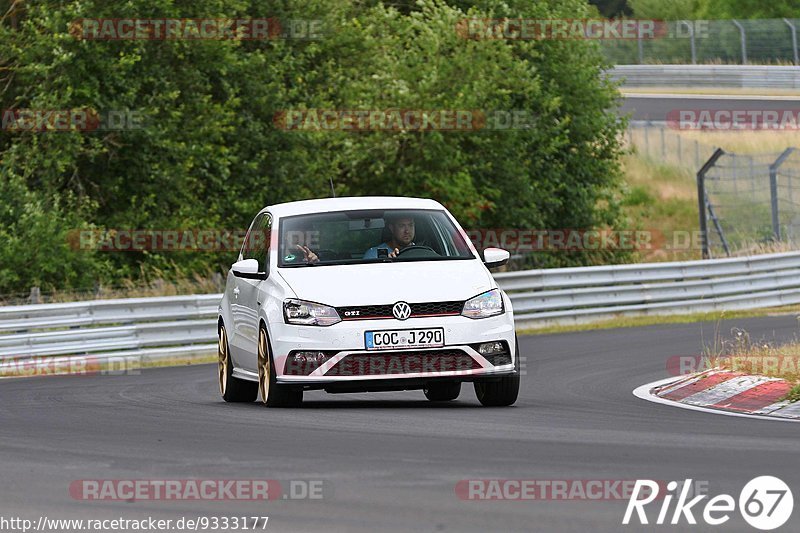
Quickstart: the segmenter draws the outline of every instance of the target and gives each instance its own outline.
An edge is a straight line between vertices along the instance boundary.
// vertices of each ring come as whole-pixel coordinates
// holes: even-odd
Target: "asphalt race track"
[[[623,115],[629,114],[633,120],[665,121],[669,112],[675,110],[720,110],[733,111],[740,110],[744,111],[759,110],[796,110],[800,104],[800,100],[796,97],[772,97],[754,96],[746,97],[711,95],[704,96],[700,95],[640,95],[628,94],[622,100],[619,113]]]
[[[778,475],[793,488],[796,502],[800,499],[800,424],[744,419],[689,411],[639,400],[630,393],[636,386],[665,377],[668,356],[695,354],[714,337],[715,323],[674,325],[521,337],[521,353],[529,358],[519,402],[512,408],[481,408],[470,387],[464,386],[460,400],[444,405],[428,404],[420,391],[357,395],[307,393],[304,408],[293,410],[266,409],[259,404],[224,404],[218,396],[215,365],[143,370],[140,375],[14,379],[0,382],[0,451],[3,482],[0,486],[1,516],[65,518],[167,518],[246,515],[269,515],[268,531],[642,531],[643,525],[620,526],[627,501],[461,501],[454,487],[460,479],[490,478],[582,480],[685,479],[706,480],[711,496],[727,492],[737,499],[742,486],[754,476]],[[69,484],[80,479],[181,479],[185,478],[323,480],[323,500],[227,501],[86,501],[71,498]],[[718,328],[728,336],[733,325],[746,328],[754,339],[789,340],[799,331],[796,317],[786,316],[728,321]],[[730,521],[714,531],[753,531],[736,512]],[[709,531],[709,526],[688,526],[648,527],[657,531]],[[800,512],[796,509],[784,531],[800,530]],[[659,508],[651,507],[648,516],[654,521]]]

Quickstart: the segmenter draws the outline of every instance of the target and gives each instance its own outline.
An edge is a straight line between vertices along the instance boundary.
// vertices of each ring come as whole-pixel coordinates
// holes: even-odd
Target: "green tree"
[[[581,0],[549,0],[545,2],[478,2],[464,9],[433,0],[397,4],[324,0],[290,0],[268,10],[255,0],[40,1],[17,3],[0,22],[0,108],[130,110],[143,114],[143,128],[122,131],[44,132],[0,131],[0,189],[5,207],[0,212],[0,294],[34,283],[53,288],[80,288],[155,272],[200,273],[227,268],[233,253],[105,252],[76,251],[69,240],[76,230],[89,228],[152,229],[244,229],[256,211],[266,204],[328,195],[331,180],[340,195],[390,194],[432,197],[444,202],[467,227],[578,228],[612,227],[623,223],[618,207],[620,135],[622,126],[615,113],[617,93],[603,75],[604,64],[596,44],[582,41],[511,41],[462,38],[456,27],[467,17],[585,18],[597,14]],[[110,41],[80,40],[70,33],[71,22],[81,18],[243,18],[320,19],[324,34],[321,40]],[[272,119],[290,109],[388,109],[517,111],[529,117],[529,129],[462,131],[297,132],[281,130]],[[554,264],[625,260],[625,254],[564,255],[546,257]],[[58,264],[34,271],[23,267],[27,262]]]

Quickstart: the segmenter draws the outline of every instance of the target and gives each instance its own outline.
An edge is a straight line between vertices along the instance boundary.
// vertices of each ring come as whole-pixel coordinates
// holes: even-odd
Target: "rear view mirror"
[[[247,279],[266,279],[266,272],[259,272],[259,262],[255,259],[244,259],[233,264],[231,268],[233,272],[234,276]]]
[[[508,261],[510,257],[510,253],[504,249],[496,248],[487,248],[483,251],[484,263],[487,268],[493,268],[505,265]]]

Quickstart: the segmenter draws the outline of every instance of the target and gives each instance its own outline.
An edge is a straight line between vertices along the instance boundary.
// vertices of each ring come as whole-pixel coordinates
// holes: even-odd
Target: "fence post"
[[[795,65],[800,65],[800,59],[798,55],[798,51],[797,38],[796,28],[792,22],[788,18],[783,18],[783,20],[789,27],[791,32],[792,42],[792,47]]]
[[[660,130],[661,152],[662,161],[666,159],[665,132],[663,126]]]
[[[769,167],[770,189],[773,234],[776,241],[781,241],[781,234],[779,216],[778,198],[777,175],[778,169],[791,154],[795,148],[789,147],[781,153],[778,157]]]
[[[640,65],[644,64],[644,54],[643,47],[642,32],[636,32],[638,33],[637,42],[638,49],[639,63]]]
[[[742,64],[748,64],[747,58],[746,47],[746,35],[744,27],[736,20],[734,18],[732,21],[734,25],[736,25],[740,32],[741,48],[742,60]]]
[[[706,203],[705,178],[706,173],[713,167],[716,162],[725,152],[718,147],[709,159],[697,172],[697,183],[700,230],[700,236],[702,251],[702,256],[704,260],[710,258],[710,252],[709,248],[707,224]]]
[[[679,23],[685,25],[689,31],[690,42],[691,54],[691,64],[696,64],[696,48],[694,26],[694,21],[681,20]]]
[[[40,287],[34,286],[35,287],[31,287],[31,289],[29,299],[31,304],[37,304],[41,303],[41,294]]]

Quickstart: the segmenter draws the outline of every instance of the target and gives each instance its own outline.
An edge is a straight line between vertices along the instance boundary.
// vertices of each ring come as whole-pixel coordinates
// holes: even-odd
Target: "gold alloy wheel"
[[[218,360],[219,382],[220,394],[224,397],[227,389],[228,369],[229,360],[228,353],[227,335],[224,326],[221,326],[219,331],[218,352]]]
[[[271,374],[270,361],[268,353],[266,333],[262,328],[259,332],[258,351],[259,388],[263,404],[266,403],[269,396],[270,380]]]

